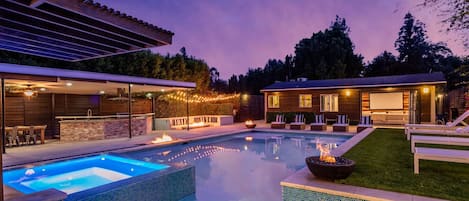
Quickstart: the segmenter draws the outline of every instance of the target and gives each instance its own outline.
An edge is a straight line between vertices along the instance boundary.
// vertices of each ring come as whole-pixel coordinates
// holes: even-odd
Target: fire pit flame
[[[336,161],[335,157],[331,155],[330,150],[331,149],[327,146],[325,146],[318,141],[316,141],[316,149],[320,151],[320,158],[319,156],[320,161],[326,162],[329,163],[336,163]]]
[[[165,133],[164,132],[161,138],[160,137],[156,137],[155,140],[151,141],[151,143],[155,144],[164,142],[168,142],[173,140],[171,136],[170,136]]]

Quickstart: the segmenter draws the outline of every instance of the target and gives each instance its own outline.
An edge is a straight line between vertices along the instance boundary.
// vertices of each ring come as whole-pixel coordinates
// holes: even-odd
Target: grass
[[[338,183],[353,185],[419,195],[452,200],[467,200],[469,197],[469,164],[454,163],[420,160],[420,174],[416,175],[413,172],[413,156],[410,151],[410,142],[405,139],[404,131],[399,129],[377,129],[370,135],[343,156],[356,161],[356,165],[354,173],[348,179],[336,181]],[[449,146],[422,145],[417,146],[440,147],[447,147]],[[468,149],[468,147],[454,147],[458,149]]]

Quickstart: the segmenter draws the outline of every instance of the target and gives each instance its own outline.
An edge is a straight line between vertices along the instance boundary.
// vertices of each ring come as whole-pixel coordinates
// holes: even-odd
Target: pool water
[[[155,171],[166,169],[169,165],[157,164],[109,155],[98,155],[100,156],[87,157],[75,159],[38,166],[26,168],[4,171],[4,184],[24,193],[27,194],[53,188],[64,192],[70,194],[121,180]]]
[[[232,136],[218,138],[165,148],[126,153],[122,155],[135,159],[158,163],[181,163],[194,165],[196,172],[196,201],[236,201],[240,200],[247,201],[282,200],[280,182],[287,177],[305,166],[304,157],[320,154],[316,147],[317,141],[333,149],[348,140],[350,136],[342,136],[307,134],[303,135],[288,133],[271,133],[251,132]]]

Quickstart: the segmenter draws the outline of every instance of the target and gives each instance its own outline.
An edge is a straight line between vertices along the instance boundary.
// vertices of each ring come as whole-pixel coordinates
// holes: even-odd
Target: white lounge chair
[[[305,121],[304,114],[297,114],[296,113],[294,122],[290,123],[290,129],[299,130],[304,130],[305,128]]]
[[[467,126],[467,125],[464,121],[465,119],[469,117],[469,110],[467,110],[461,115],[452,122],[448,122],[446,125],[428,124],[405,124],[405,133],[407,134],[414,131],[414,130],[423,129],[427,129],[446,130],[454,130],[458,127],[456,126],[460,124]]]
[[[284,115],[280,114],[277,114],[276,116],[276,120],[273,122],[271,122],[271,128],[276,129],[284,129],[285,127],[285,120]]]
[[[371,118],[371,116],[362,116],[360,120],[360,122],[357,126],[357,133],[358,133],[366,129],[367,128],[372,128],[373,126]]]
[[[456,136],[469,136],[469,126],[465,126],[467,127],[459,127],[455,129],[450,129],[452,130],[446,129],[441,130],[439,129],[413,129],[406,133],[407,137],[407,140],[411,140],[410,139],[413,134],[435,135],[439,135],[452,136],[458,137]]]
[[[465,163],[469,163],[469,151],[467,150],[457,150],[447,149],[433,148],[429,148],[417,147],[416,149],[415,147],[414,158],[414,174],[419,174],[419,160],[425,160],[444,161],[448,162]]]
[[[451,137],[430,136],[415,136],[415,135],[411,137],[411,152],[414,153],[415,151],[415,147],[417,143],[432,144],[448,145],[463,146],[469,146],[469,138]]]
[[[310,124],[311,126],[311,130],[316,131],[322,131],[327,129],[327,125],[324,118],[324,114],[319,114],[321,115],[315,115],[315,122]]]
[[[348,132],[349,124],[349,118],[348,120],[347,115],[337,115],[337,122],[332,125],[333,127],[333,131],[336,132]]]

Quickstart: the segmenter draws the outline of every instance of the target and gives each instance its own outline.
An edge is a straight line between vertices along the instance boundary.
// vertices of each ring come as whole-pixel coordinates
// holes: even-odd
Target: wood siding
[[[21,94],[7,94],[5,102],[5,112],[6,116],[5,121],[6,126],[33,125],[47,125],[46,136],[50,137],[59,134],[58,123],[54,116],[82,116],[87,115],[88,109],[92,109],[93,115],[112,115],[118,113],[126,113],[128,110],[128,105],[127,101],[111,101],[99,96],[95,95],[47,94],[42,94],[32,97],[26,97]],[[151,99],[135,98],[132,104],[134,114],[147,113],[152,112],[151,103]]]
[[[358,120],[360,116],[360,105],[359,90],[355,89],[334,89],[330,90],[303,90],[293,91],[271,92],[266,93],[266,95],[279,95],[280,103],[280,108],[267,108],[267,112],[308,112],[321,113],[320,108],[320,94],[338,94],[339,110],[338,112],[324,112],[326,118],[336,118],[336,115],[341,114],[345,114],[349,115],[349,118],[353,120]],[[299,108],[299,94],[312,94],[312,108]],[[345,95],[347,90],[351,91],[350,92],[350,96]]]
[[[424,86],[408,86],[404,87],[358,88],[345,89],[312,90],[293,90],[273,92],[264,92],[264,96],[273,95],[278,95],[280,99],[280,108],[270,108],[266,107],[266,112],[309,112],[320,113],[320,94],[338,94],[339,102],[339,112],[325,112],[326,118],[336,118],[336,114],[347,114],[351,120],[358,121],[362,111],[370,111],[369,93],[390,92],[403,92],[403,107],[402,111],[408,112],[409,108],[409,98],[411,90],[418,90],[420,110],[420,118],[421,122],[431,122],[431,93],[423,93],[422,90]],[[312,108],[299,108],[299,94],[312,94],[313,98]],[[430,86],[425,86],[432,90],[435,88]],[[346,96],[346,91],[350,91],[350,95]]]

